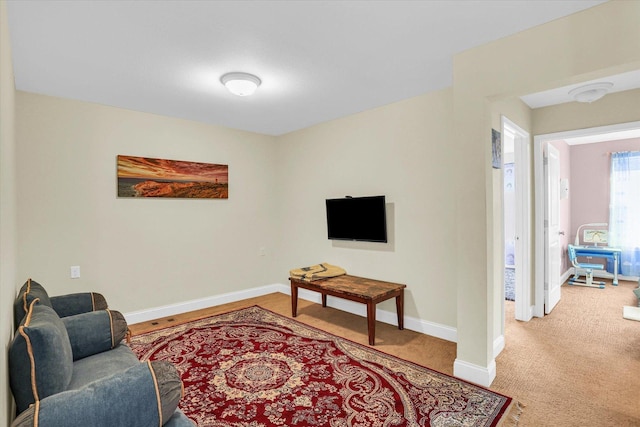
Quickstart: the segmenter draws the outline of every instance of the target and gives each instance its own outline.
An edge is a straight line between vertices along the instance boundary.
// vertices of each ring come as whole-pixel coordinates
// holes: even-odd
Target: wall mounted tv
[[[373,242],[387,242],[385,196],[353,197],[348,197],[337,199],[326,199],[326,205],[328,238],[334,240],[366,241]]]

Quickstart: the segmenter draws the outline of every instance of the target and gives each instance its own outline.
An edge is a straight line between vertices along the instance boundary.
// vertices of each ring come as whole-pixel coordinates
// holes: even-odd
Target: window
[[[640,276],[640,152],[618,152],[611,154],[610,191],[610,229],[609,244],[613,247],[618,247],[622,249],[620,273],[626,276]]]

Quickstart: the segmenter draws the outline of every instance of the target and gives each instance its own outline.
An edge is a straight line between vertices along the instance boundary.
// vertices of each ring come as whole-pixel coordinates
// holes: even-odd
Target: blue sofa
[[[177,407],[183,392],[181,379],[174,366],[166,361],[140,362],[130,348],[122,341],[128,330],[126,322],[121,313],[108,309],[103,296],[93,293],[83,293],[49,298],[44,287],[30,279],[21,289],[14,304],[14,315],[17,329],[9,350],[9,367],[10,385],[16,404],[18,415],[11,427],[37,426],[44,427],[111,427],[116,426],[139,427],[163,426],[178,427],[195,425]]]

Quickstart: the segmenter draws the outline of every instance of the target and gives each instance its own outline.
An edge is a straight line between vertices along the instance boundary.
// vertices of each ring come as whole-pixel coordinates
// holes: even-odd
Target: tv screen
[[[328,235],[328,239],[379,242],[387,242],[386,221],[385,196],[371,196],[369,197],[350,197],[338,199],[327,199],[326,204]]]

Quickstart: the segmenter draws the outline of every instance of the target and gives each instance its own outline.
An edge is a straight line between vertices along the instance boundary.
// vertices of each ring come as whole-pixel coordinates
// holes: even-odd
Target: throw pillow
[[[19,412],[25,411],[29,405],[50,395],[66,390],[71,380],[73,369],[73,360],[72,351],[66,328],[61,320],[53,309],[40,303],[38,298],[31,302],[28,310],[15,335],[9,350],[9,368],[10,384],[16,403]]]

